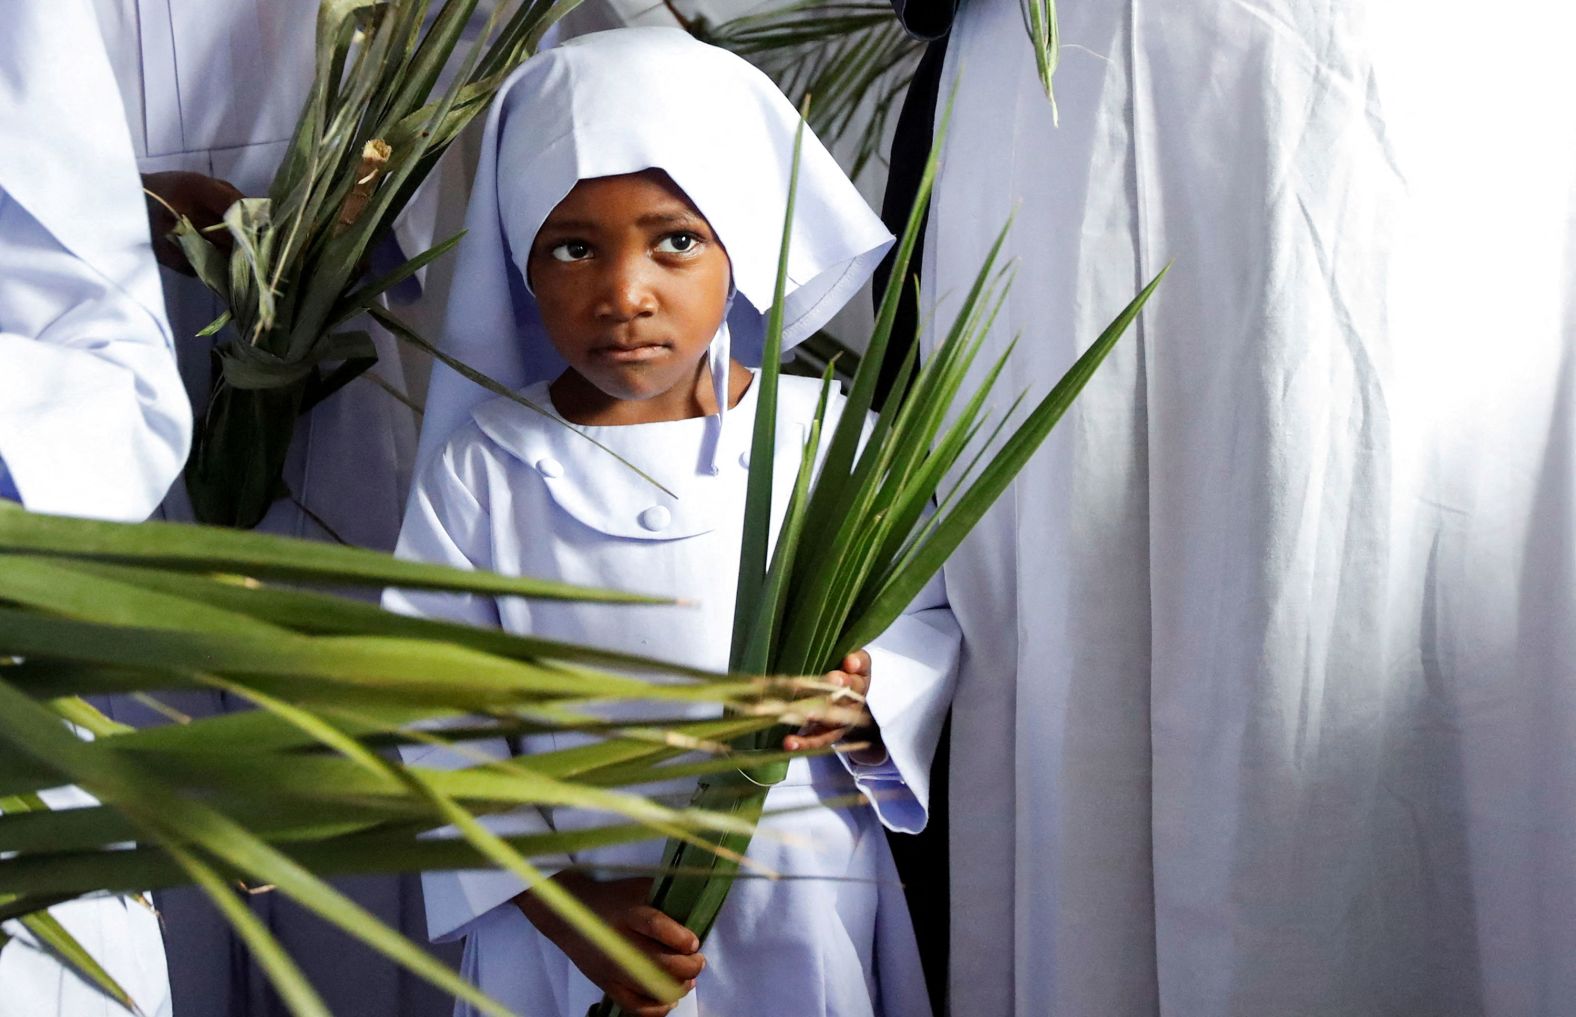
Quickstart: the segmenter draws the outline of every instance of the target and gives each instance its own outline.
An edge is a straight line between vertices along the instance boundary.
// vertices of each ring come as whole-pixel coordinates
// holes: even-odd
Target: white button
[[[671,520],[671,514],[667,508],[659,505],[650,507],[642,512],[638,518],[640,525],[649,531],[659,531],[667,527]]]
[[[748,469],[750,465],[750,450],[746,449],[739,457],[739,463],[743,468]]]
[[[544,457],[536,462],[535,467],[542,476],[548,478],[556,478],[562,476],[564,472],[564,467],[559,461],[551,457]]]

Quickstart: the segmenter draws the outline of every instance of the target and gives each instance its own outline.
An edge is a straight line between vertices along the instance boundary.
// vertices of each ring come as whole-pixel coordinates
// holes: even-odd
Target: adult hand
[[[841,663],[841,669],[828,672],[823,678],[828,684],[839,686],[848,692],[833,694],[833,705],[848,706],[854,700],[861,706],[859,722],[853,724],[828,722],[814,717],[795,734],[784,739],[784,748],[790,751],[824,748],[845,741],[867,742],[869,747],[846,754],[856,764],[873,765],[885,761],[887,753],[881,741],[880,729],[863,705],[871,680],[871,659],[867,651],[860,649],[847,654]]]
[[[651,882],[649,877],[599,881],[577,872],[563,872],[552,877],[682,986],[688,994],[705,964],[698,938],[692,931],[647,903]],[[588,979],[600,988],[631,1017],[665,1017],[675,1006],[651,997],[599,949],[573,929],[529,890],[513,900],[535,927],[556,944]]]
[[[144,189],[159,197],[146,198],[155,255],[161,264],[185,275],[194,276],[195,272],[178,244],[170,236],[177,226],[177,214],[187,217],[199,230],[222,222],[224,214],[233,203],[244,195],[229,182],[194,172],[182,171],[167,171],[142,175]],[[233,246],[233,241],[227,230],[217,229],[203,234],[227,256]]]

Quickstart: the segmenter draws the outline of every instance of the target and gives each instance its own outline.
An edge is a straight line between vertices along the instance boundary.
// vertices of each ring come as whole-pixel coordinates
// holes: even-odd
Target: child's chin
[[[608,397],[622,401],[642,402],[663,395],[672,389],[677,382],[665,383],[666,379],[652,377],[650,372],[635,369],[613,373],[601,373],[591,379],[593,385]]]

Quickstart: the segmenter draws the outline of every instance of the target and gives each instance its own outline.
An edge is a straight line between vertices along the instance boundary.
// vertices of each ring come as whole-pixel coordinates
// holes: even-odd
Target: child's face
[[[554,209],[537,234],[528,258],[528,274],[549,340],[572,370],[613,399],[640,401],[666,396],[687,397],[694,387],[700,362],[723,319],[731,277],[729,258],[706,220],[663,172],[651,171],[583,180]]]

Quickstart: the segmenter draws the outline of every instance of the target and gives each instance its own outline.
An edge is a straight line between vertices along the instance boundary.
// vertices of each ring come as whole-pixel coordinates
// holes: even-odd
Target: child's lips
[[[592,352],[596,357],[607,362],[620,364],[639,363],[655,359],[665,354],[669,348],[666,343],[658,342],[624,345],[610,345],[597,348]]]

